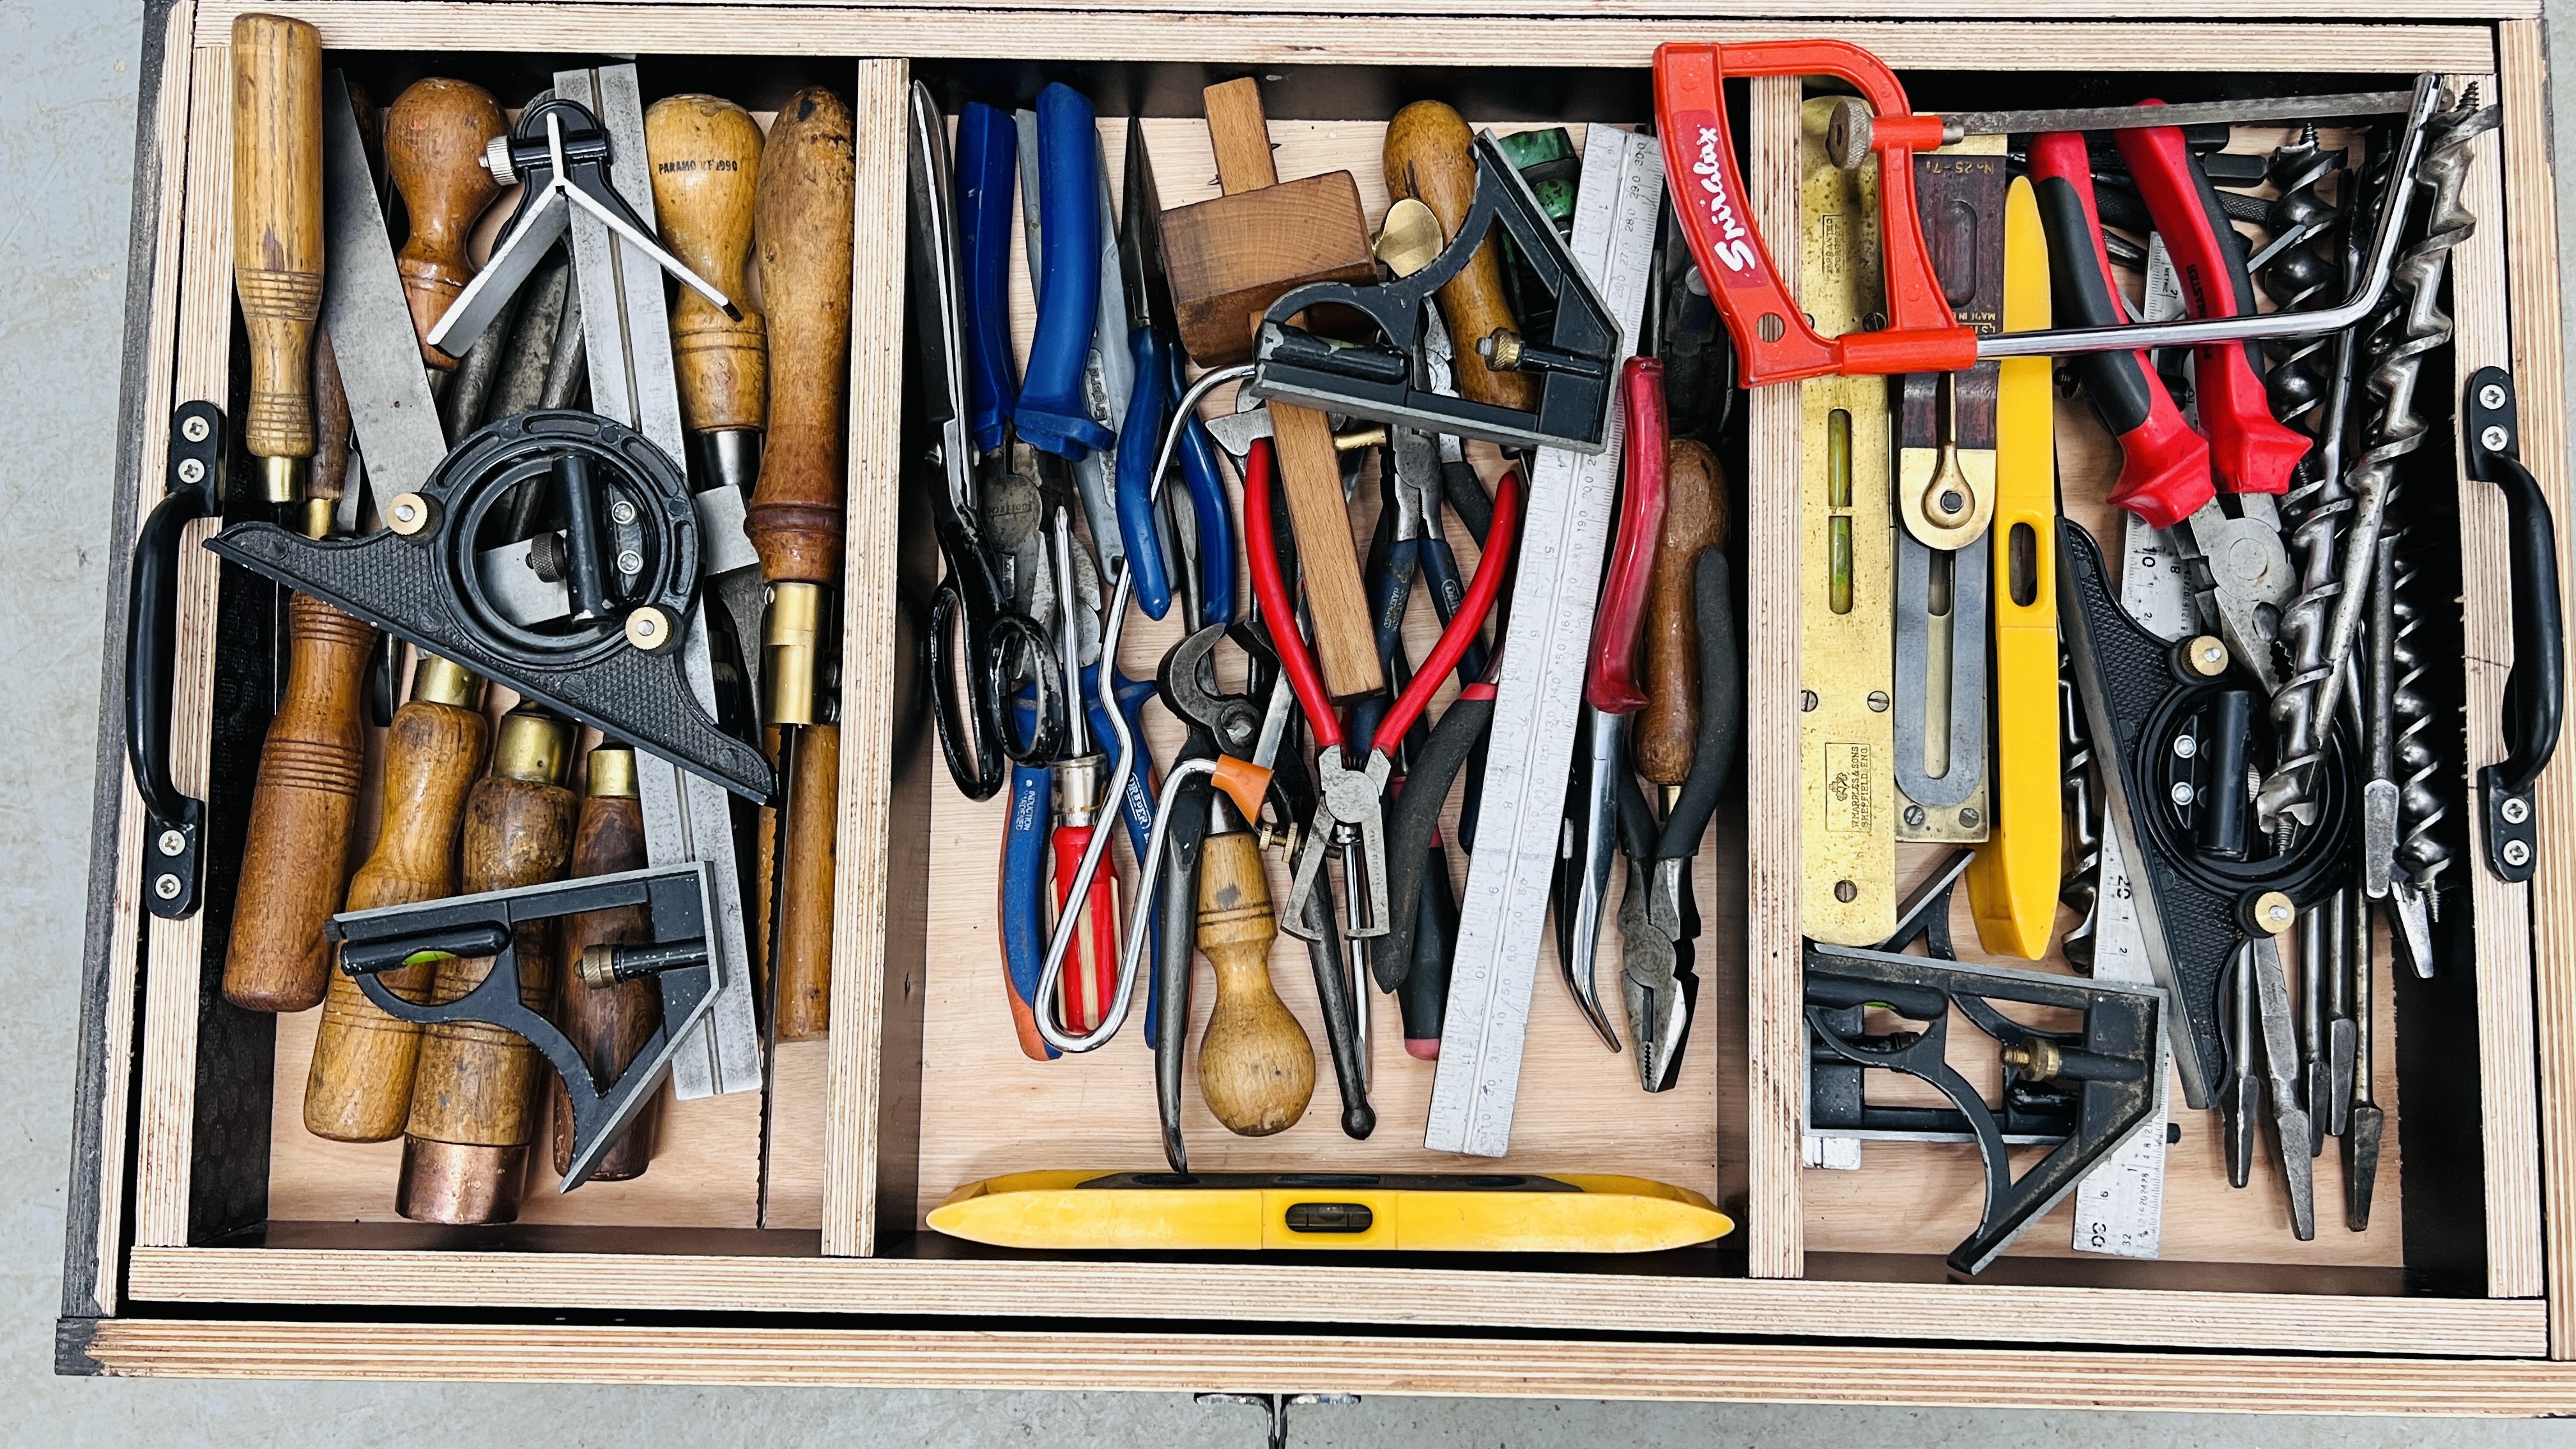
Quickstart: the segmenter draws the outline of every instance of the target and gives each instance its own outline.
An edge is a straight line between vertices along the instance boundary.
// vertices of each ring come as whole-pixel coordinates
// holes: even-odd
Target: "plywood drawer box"
[[[2464,852],[2454,957],[2433,983],[2377,993],[2390,1137],[2371,1231],[2344,1232],[2324,1164],[2318,1240],[2292,1241],[2272,1183],[2225,1187],[2207,1114],[2183,1114],[2168,1185],[2162,1262],[2071,1256],[2062,1209],[1979,1279],[1946,1282],[1939,1257],[1976,1217],[1975,1158],[1964,1148],[1874,1147],[1857,1174],[1801,1169],[1795,734],[1797,388],[1748,393],[1738,476],[1750,703],[1743,781],[1698,860],[1704,994],[1679,1088],[1651,1098],[1542,982],[1510,1167],[1641,1174],[1708,1192],[1743,1224],[1717,1245],[1633,1259],[1248,1256],[1078,1258],[982,1249],[922,1230],[921,1215],[964,1181],[1039,1167],[1143,1168],[1157,1162],[1149,1050],[1136,1027],[1095,1058],[1038,1065],[1020,1056],[1002,1009],[991,911],[999,805],[969,805],[949,785],[895,661],[931,561],[898,445],[904,314],[904,95],[918,76],[941,98],[1022,102],[1056,78],[1094,98],[1114,175],[1130,110],[1143,114],[1166,207],[1215,193],[1199,87],[1260,75],[1283,176],[1350,168],[1374,219],[1385,118],[1425,96],[1497,125],[1649,119],[1652,48],[1666,40],[1845,37],[1887,59],[1924,109],[2258,93],[2387,88],[2422,70],[2475,79],[2504,105],[2502,132],[2475,144],[2465,198],[2481,225],[2454,260],[2459,367],[2510,365],[2526,402],[2524,456],[2554,497],[2565,475],[2557,269],[2537,11],[2501,0],[2347,17],[2326,0],[2135,24],[2084,1],[1956,15],[1900,0],[1791,21],[1683,16],[1655,3],[1503,21],[1432,1],[1325,15],[1207,6],[1078,10],[331,0],[264,7],[313,21],[336,63],[384,94],[432,72],[478,81],[512,104],[573,56],[635,55],[647,96],[708,89],[762,112],[807,83],[853,98],[859,153],[836,954],[830,1040],[781,1052],[768,1229],[758,1228],[758,1097],[685,1103],[644,1179],[532,1199],[520,1225],[448,1231],[393,1219],[389,1154],[307,1139],[292,1108],[312,1025],[239,1013],[215,995],[228,881],[219,844],[200,915],[142,926],[138,815],[118,736],[104,737],[61,1366],[73,1372],[591,1378],[1250,1389],[2542,1412],[2576,1403],[2562,1160],[2575,1109],[2567,769],[2543,777],[2539,878],[2506,888]],[[227,36],[238,6],[177,2],[149,14],[118,516],[129,530],[154,495],[175,403],[232,398]],[[224,632],[267,609],[260,587],[196,554],[183,573],[174,750],[181,785],[211,797],[218,842],[266,716]],[[1232,1139],[1188,1099],[1194,1165],[1392,1170],[1458,1165],[1420,1145],[1429,1069],[1380,1045],[1372,1138],[1343,1138],[1326,1095],[1281,1137]],[[2511,655],[2494,490],[2460,484],[2462,682],[2473,764],[2498,758],[2499,693]],[[1739,89],[1752,206],[1770,237],[1795,236],[1798,81],[1761,79]],[[2068,512],[2100,528],[2115,453],[2085,407],[2063,406],[2058,431]],[[1294,1012],[1316,1019],[1302,954],[1283,938],[1274,975]],[[1124,662],[1144,678],[1173,632],[1137,624]],[[689,1314],[732,1314],[719,1347]]]

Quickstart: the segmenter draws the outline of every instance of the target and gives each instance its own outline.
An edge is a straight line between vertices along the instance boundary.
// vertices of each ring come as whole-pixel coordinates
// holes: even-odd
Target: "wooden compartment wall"
[[[2318,1244],[2294,1244],[2265,1183],[2231,1194],[2183,1147],[2168,1186],[2167,1262],[2064,1258],[2061,1211],[1979,1280],[1945,1283],[1939,1264],[1974,1190],[1947,1150],[1873,1145],[1859,1175],[1801,1171],[1795,820],[1795,388],[1752,393],[1737,483],[1750,701],[1743,782],[1699,862],[1705,995],[1680,1090],[1652,1100],[1581,1031],[1543,960],[1513,1166],[1633,1171],[1717,1193],[1743,1225],[1720,1246],[1633,1260],[1478,1260],[1291,1255],[1069,1259],[985,1250],[917,1231],[918,1215],[960,1181],[1026,1167],[1153,1164],[1149,1055],[1135,1028],[1093,1062],[1026,1063],[1003,1023],[990,925],[996,812],[961,801],[896,699],[900,596],[926,591],[925,530],[903,522],[896,381],[904,364],[902,95],[916,73],[942,98],[1022,101],[1060,77],[1093,96],[1116,175],[1125,115],[1142,112],[1167,207],[1212,190],[1197,90],[1232,75],[1261,75],[1283,176],[1349,166],[1375,211],[1377,136],[1396,105],[1431,95],[1493,124],[1644,120],[1655,43],[1833,34],[1871,47],[1905,77],[1920,107],[2126,99],[2149,74],[2172,100],[2272,86],[2278,77],[2192,70],[2284,55],[2327,90],[2428,70],[2480,79],[2504,100],[2504,132],[2478,142],[2467,199],[2482,225],[2454,262],[2460,368],[2509,361],[2525,399],[2526,459],[2555,498],[2566,467],[2555,245],[2538,20],[2510,0],[2420,0],[2405,23],[2354,24],[2329,0],[2135,24],[2106,5],[2007,3],[1965,20],[1908,0],[1871,0],[1849,19],[1705,19],[1640,0],[1601,12],[1494,23],[1433,0],[1329,15],[766,5],[180,0],[150,11],[119,516],[130,529],[159,474],[172,404],[228,391],[228,30],[236,11],[270,8],[314,21],[335,64],[484,80],[508,104],[580,57],[636,54],[648,96],[704,88],[761,109],[806,82],[843,88],[857,103],[860,166],[834,1032],[793,1092],[811,1113],[813,1228],[757,1233],[731,1208],[695,1214],[586,1187],[554,1222],[459,1233],[368,1221],[333,1192],[360,1169],[315,1157],[291,1111],[268,1121],[294,1032],[220,1005],[218,912],[139,930],[139,821],[116,737],[105,738],[63,1363],[75,1371],[1202,1387],[2530,1412],[2576,1401],[2576,1381],[2542,1357],[2576,1358],[2567,1145],[2576,1066],[2570,769],[2544,777],[2542,873],[2530,892],[2477,877],[2474,963],[2409,1000],[2379,1056],[2394,1101],[2442,1114],[2392,1136],[2377,1228],[2351,1236],[2323,1204]],[[261,709],[215,651],[239,649],[240,607],[195,550],[183,576],[179,781],[196,790],[257,748]],[[1189,1095],[1191,1149],[1210,1166],[1443,1165],[1418,1145],[1428,1069],[1380,1043],[1377,1137],[1342,1139],[1327,1071],[1304,1124],[1280,1139],[1228,1139]],[[2496,757],[2496,705],[2509,658],[2492,489],[2460,486],[2471,765]],[[1747,179],[1766,235],[1795,236],[1797,81],[1743,86]],[[2106,442],[2080,405],[2059,410],[2070,513],[2099,516]],[[637,1187],[704,1188],[729,1169],[666,1152]],[[713,1349],[700,1327],[626,1317],[693,1310],[755,1315]],[[1303,952],[1283,939],[1273,978],[1312,1024]],[[1141,677],[1172,635],[1137,622],[1125,661]],[[1170,1324],[1111,1337],[1037,1318]]]

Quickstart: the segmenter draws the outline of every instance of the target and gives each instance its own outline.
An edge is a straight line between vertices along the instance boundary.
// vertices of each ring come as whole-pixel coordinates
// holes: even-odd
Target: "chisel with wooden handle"
[[[321,53],[318,32],[307,22],[274,15],[246,14],[235,17],[231,31],[234,284],[248,338],[251,381],[245,425],[247,449],[262,460],[264,500],[278,506],[296,502],[303,467],[314,451],[315,431],[311,389],[311,347],[322,298],[324,257]]]
[[[693,94],[667,97],[647,109],[644,120],[656,219],[661,238],[673,254],[731,298],[744,296],[763,146],[762,131],[743,107],[719,97]],[[676,385],[698,485],[720,482],[749,490],[760,474],[760,448],[770,385],[765,321],[761,314],[738,303],[739,319],[728,315],[688,288],[679,288],[672,308],[670,325]]]
[[[759,481],[744,523],[771,591],[763,638],[764,723],[776,732],[780,787],[773,834],[770,988],[774,998],[773,1042],[821,1037],[828,1026],[835,812],[830,791],[837,774],[837,729],[820,683],[827,599],[841,575],[847,485],[845,448],[856,174],[854,119],[848,104],[828,89],[808,88],[782,106],[763,153],[755,200],[756,245],[772,365],[767,434]]]
[[[1220,1122],[1236,1135],[1263,1136],[1286,1130],[1301,1118],[1314,1091],[1315,1061],[1310,1038],[1276,994],[1267,963],[1277,928],[1258,840],[1250,831],[1228,831],[1208,836],[1202,846],[1197,943],[1215,970],[1215,1003],[1199,1048],[1202,1095]]]
[[[400,1215],[416,1221],[471,1225],[515,1220],[529,1147],[535,1138],[545,1066],[537,1048],[523,1037],[482,1022],[444,1022],[423,1028],[395,1204]],[[566,720],[525,705],[504,716],[495,746],[492,773],[469,792],[462,841],[462,890],[468,894],[545,883],[562,877],[570,859],[578,802],[565,786],[575,732]],[[515,945],[521,1000],[533,1011],[551,1005],[557,963],[553,930],[540,921],[519,927]],[[426,1002],[443,1005],[463,998],[490,972],[494,959],[450,957],[434,962]]]
[[[598,1082],[614,1082],[663,1023],[657,982],[646,976],[599,987],[588,983],[574,969],[561,971],[554,1019],[581,1054]],[[588,755],[583,799],[574,831],[569,875],[578,878],[641,870],[648,865],[632,749],[605,743]],[[653,941],[650,908],[639,905],[570,915],[563,924],[563,962],[579,962],[589,947]],[[659,1093],[635,1114],[617,1141],[600,1158],[589,1181],[623,1181],[644,1174],[653,1153]],[[560,1078],[552,1084],[552,1162],[558,1175],[570,1171],[575,1118]]]
[[[1456,236],[1473,205],[1476,182],[1470,127],[1455,109],[1438,101],[1419,101],[1400,109],[1387,127],[1383,147],[1384,173],[1390,200],[1417,199],[1429,207],[1445,236]],[[1463,270],[1441,287],[1437,295],[1443,321],[1455,346],[1453,364],[1457,389],[1467,400],[1530,411],[1537,405],[1537,374],[1496,371],[1475,346],[1499,330],[1518,334],[1520,326],[1507,305],[1497,244],[1489,233]]]
[[[395,259],[416,333],[424,336],[454,301],[474,273],[468,250],[474,223],[499,193],[501,188],[481,163],[489,142],[507,129],[501,108],[485,89],[464,81],[433,77],[413,83],[394,100],[386,115],[386,157],[390,177],[410,220],[410,234]],[[459,359],[422,341],[423,362],[441,372],[456,369]]]

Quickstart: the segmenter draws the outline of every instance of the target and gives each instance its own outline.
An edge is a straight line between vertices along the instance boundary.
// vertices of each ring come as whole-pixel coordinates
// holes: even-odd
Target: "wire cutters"
[[[1257,439],[1248,451],[1245,478],[1245,544],[1251,557],[1255,593],[1265,619],[1272,622],[1272,641],[1317,742],[1317,806],[1291,864],[1293,881],[1281,920],[1291,933],[1312,938],[1304,913],[1328,854],[1342,854],[1345,862],[1347,935],[1362,939],[1388,933],[1388,901],[1381,798],[1392,765],[1388,748],[1373,747],[1359,769],[1345,763],[1345,738],[1311,648],[1299,628],[1280,567],[1271,509],[1277,462],[1269,439]],[[1498,596],[1509,563],[1522,501],[1518,475],[1512,474],[1497,491],[1489,541],[1461,611],[1444,630],[1421,671],[1378,725],[1377,734],[1388,741],[1401,739],[1455,667]]]

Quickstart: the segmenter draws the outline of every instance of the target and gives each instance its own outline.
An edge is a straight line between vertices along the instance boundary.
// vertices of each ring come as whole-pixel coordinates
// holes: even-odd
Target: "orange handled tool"
[[[1075,1032],[1088,1033],[1100,1027],[1118,987],[1119,917],[1115,871],[1095,870],[1080,909],[1082,916],[1062,983],[1062,1021]],[[1075,909],[1070,896],[1093,831],[1098,827],[1096,810],[1070,810],[1060,794],[1058,820],[1052,836],[1056,901],[1059,913]]]

